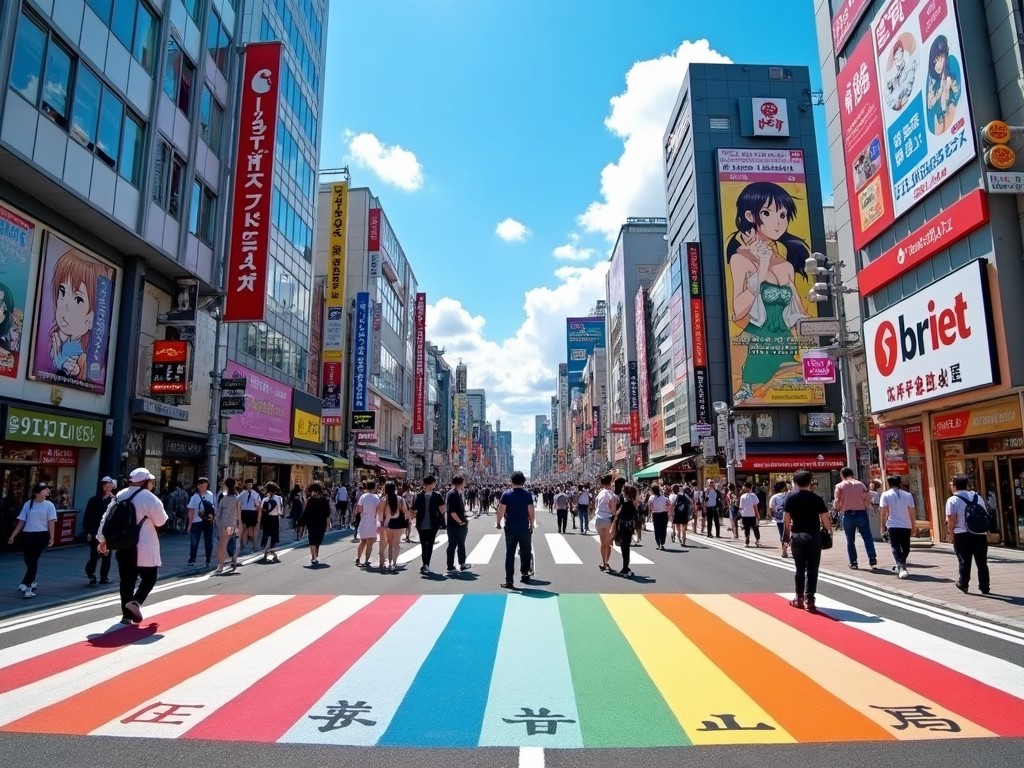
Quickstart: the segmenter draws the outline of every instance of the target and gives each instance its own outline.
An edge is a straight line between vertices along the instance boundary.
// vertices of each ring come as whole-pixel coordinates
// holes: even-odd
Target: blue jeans
[[[526,530],[513,530],[506,527],[505,532],[506,551],[505,566],[506,584],[513,584],[515,556],[517,547],[519,551],[521,564],[520,566],[522,575],[528,576],[532,567],[532,531]]]
[[[589,532],[589,505],[578,505],[577,513],[580,523],[581,532]]]
[[[205,521],[193,522],[190,528],[190,546],[189,563],[195,562],[200,540],[204,540],[206,563],[209,565],[212,553],[212,528],[211,524]]]
[[[867,554],[870,561],[876,561],[876,552],[870,529],[867,511],[849,511],[842,514],[842,523],[846,538],[848,556],[850,564],[857,564],[858,560],[855,542],[856,532],[859,531],[864,543]]]

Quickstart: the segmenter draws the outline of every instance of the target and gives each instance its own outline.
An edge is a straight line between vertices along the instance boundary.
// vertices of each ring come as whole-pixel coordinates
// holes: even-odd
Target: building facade
[[[964,473],[993,513],[989,541],[1015,547],[1024,544],[1024,422],[1021,415],[1021,393],[1024,388],[1024,352],[1006,331],[1022,326],[1024,270],[1021,261],[1020,179],[1024,167],[1005,152],[988,152],[1010,137],[979,130],[996,120],[1018,126],[1024,122],[1024,99],[1018,86],[1024,67],[1018,33],[1024,23],[1019,2],[947,3],[925,20],[925,4],[896,5],[888,0],[860,4],[833,17],[828,2],[816,3],[840,256],[856,270],[857,302],[862,315],[872,435],[877,443],[872,472],[903,475],[916,500],[918,535],[944,540],[946,534],[943,510],[951,475]]]

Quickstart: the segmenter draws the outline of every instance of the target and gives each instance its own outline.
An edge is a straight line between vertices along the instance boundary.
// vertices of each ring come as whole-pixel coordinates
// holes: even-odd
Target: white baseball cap
[[[140,467],[135,469],[130,473],[129,478],[130,482],[134,483],[151,480],[155,480],[155,476],[144,467]]]
[[[107,483],[116,484],[115,480],[112,477],[108,476],[103,476],[105,477],[101,478],[101,483],[105,484]]]

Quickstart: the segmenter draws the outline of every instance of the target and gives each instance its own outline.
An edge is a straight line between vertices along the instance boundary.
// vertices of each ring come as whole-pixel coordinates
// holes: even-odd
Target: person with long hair
[[[273,482],[268,482],[265,487],[266,496],[263,500],[259,520],[259,525],[262,530],[261,545],[263,551],[262,562],[272,561],[276,564],[279,560],[275,550],[280,540],[280,520],[283,513],[284,502],[279,493],[279,486]]]
[[[236,491],[236,482],[234,478],[229,477],[224,479],[222,486],[222,494],[217,503],[214,525],[218,535],[218,565],[215,575],[223,575],[225,571],[225,563],[227,556],[228,543],[239,529],[241,517],[241,503]],[[232,561],[231,572],[237,566]]]
[[[612,474],[606,474],[600,478],[601,489],[597,496],[595,514],[595,526],[599,535],[601,563],[599,567],[601,571],[608,571],[612,545],[612,537],[611,522],[618,504],[617,494],[612,490]]]
[[[373,545],[378,537],[380,528],[377,513],[381,498],[376,494],[377,485],[376,481],[368,480],[363,483],[363,490],[356,502],[356,529],[359,540],[355,566],[369,568]]]
[[[298,541],[303,537],[304,533],[302,522],[302,514],[304,510],[305,500],[304,492],[299,484],[295,483],[289,494],[290,516],[293,522],[293,526],[295,533],[295,540]]]
[[[326,532],[331,527],[331,510],[329,501],[324,494],[322,485],[315,482],[308,486],[308,498],[306,502],[301,520],[303,525],[307,532],[312,567],[319,567],[319,549],[323,542]]]
[[[960,67],[955,57],[950,56],[948,40],[945,35],[938,35],[932,43],[929,54],[926,87],[926,102],[928,118],[928,129],[937,136],[943,133],[953,124],[961,94],[961,76]]]
[[[25,574],[19,588],[23,598],[29,599],[36,596],[38,563],[42,553],[46,548],[54,546],[57,515],[55,507],[48,499],[51,490],[46,482],[38,482],[31,488],[32,498],[25,503],[17,519],[16,526],[8,541],[8,545],[13,544],[18,535],[22,535],[23,558],[26,566]]]
[[[798,374],[799,354],[796,329],[800,320],[808,316],[795,283],[796,275],[806,278],[805,264],[810,255],[810,248],[804,240],[788,231],[797,214],[796,200],[783,187],[770,182],[754,182],[743,188],[736,201],[735,231],[727,238],[726,255],[732,280],[731,322],[743,330],[740,339],[746,349],[745,359],[734,361],[734,403],[738,404],[758,396],[756,390],[770,384],[779,372],[791,368]]]
[[[402,537],[407,525],[410,514],[404,499],[398,495],[395,482],[390,480],[385,483],[385,495],[378,507],[377,513],[382,522],[382,550],[380,554],[380,568],[381,572],[388,570],[393,573],[397,571],[397,558]]]
[[[633,532],[631,528],[639,527],[640,517],[637,507],[638,490],[634,485],[624,484],[622,488],[621,502],[613,515],[610,527],[613,532],[615,542],[620,548],[623,564],[619,575],[629,578],[634,575],[630,568],[630,549],[632,544]]]
[[[661,488],[658,484],[652,484],[647,504],[653,526],[656,548],[663,550],[667,535],[669,520],[669,513],[671,504],[668,496],[663,495]],[[678,490],[676,485],[673,490]]]

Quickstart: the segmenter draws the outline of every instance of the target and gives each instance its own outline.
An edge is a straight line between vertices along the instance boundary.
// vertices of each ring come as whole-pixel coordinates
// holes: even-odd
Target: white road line
[[[834,585],[890,605],[949,624],[976,631],[1018,645],[1024,646],[1024,632],[1000,625],[996,625],[970,616],[872,587],[847,580],[830,574],[819,573],[819,582]],[[776,559],[756,552],[741,550],[701,537],[701,542],[728,553],[791,572],[795,571],[791,560]]]
[[[546,533],[544,537],[551,551],[555,564],[583,565],[583,561],[574,551],[564,535],[559,534]]]
[[[399,564],[406,564],[420,557],[422,550],[418,543],[399,555],[396,562]],[[440,533],[437,538],[434,545],[433,550],[436,550],[447,543],[448,538],[446,533]]]
[[[502,537],[502,534],[496,533],[488,533],[483,536],[467,557],[466,562],[473,565],[483,565],[489,563]]]
[[[519,754],[519,768],[544,768],[545,764],[544,749],[540,747],[520,747]]]
[[[631,565],[653,565],[655,562],[638,553],[635,547],[631,547],[630,562]],[[621,548],[617,545],[613,544],[613,548],[621,557]],[[594,537],[594,541],[599,543],[599,539]]]

